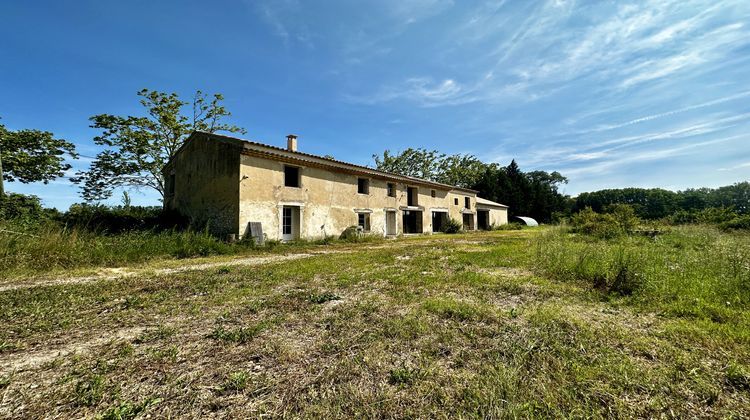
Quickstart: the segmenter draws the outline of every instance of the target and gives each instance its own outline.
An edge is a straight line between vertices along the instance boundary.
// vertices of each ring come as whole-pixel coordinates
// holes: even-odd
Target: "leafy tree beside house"
[[[95,143],[106,148],[96,156],[87,171],[78,172],[73,181],[81,184],[82,196],[88,201],[96,201],[109,198],[117,188],[147,188],[155,190],[164,197],[164,180],[161,173],[164,166],[193,131],[245,133],[245,129],[223,122],[231,114],[222,104],[224,97],[220,94],[215,94],[210,97],[197,90],[191,103],[182,101],[177,94],[144,89],[137,93],[146,112],[146,116],[121,116],[102,114],[90,117],[91,127],[102,130],[94,139]],[[183,112],[186,106],[190,106],[187,113]]]
[[[23,183],[40,182],[46,183],[64,175],[65,171],[71,168],[70,164],[66,163],[63,155],[67,154],[75,158],[77,155],[73,144],[63,139],[55,138],[54,134],[50,132],[32,129],[25,129],[16,131],[8,130],[4,125],[0,124],[0,197],[5,196],[4,182],[19,182]]]
[[[394,154],[387,150],[381,155],[373,155],[377,169],[398,174],[417,177],[443,183],[477,190],[480,196],[509,206],[511,215],[531,216],[541,221],[551,221],[553,213],[565,212],[569,209],[568,198],[557,191],[560,185],[567,183],[567,178],[556,172],[535,171],[524,174],[514,160],[506,168],[495,163],[485,164],[472,155],[446,155],[434,150],[418,149],[409,148],[399,153]]]

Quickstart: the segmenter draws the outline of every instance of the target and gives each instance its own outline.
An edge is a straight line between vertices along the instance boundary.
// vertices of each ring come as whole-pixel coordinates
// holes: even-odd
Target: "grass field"
[[[299,258],[283,254],[302,250],[281,246],[273,251],[279,258],[262,260],[212,257],[193,270],[175,271],[174,263],[130,269],[129,276],[29,283],[29,279],[6,279],[0,297],[0,418],[78,417],[133,418],[140,416],[184,418],[227,417],[538,417],[703,417],[748,418],[750,409],[750,236],[686,226],[656,238],[628,237],[606,241],[571,235],[560,229],[526,230],[410,238],[376,243],[307,247]]]

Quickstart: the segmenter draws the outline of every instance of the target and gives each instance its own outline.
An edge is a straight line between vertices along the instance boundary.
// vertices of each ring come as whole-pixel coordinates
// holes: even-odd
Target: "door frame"
[[[298,205],[289,204],[279,205],[279,239],[285,242],[301,238],[302,207]],[[285,228],[287,225],[287,220],[289,223],[289,233],[285,233]],[[288,219],[286,214],[285,214],[288,210],[289,212]]]
[[[394,236],[398,235],[398,215],[396,210],[385,210],[385,236]],[[392,224],[392,234],[389,228]]]

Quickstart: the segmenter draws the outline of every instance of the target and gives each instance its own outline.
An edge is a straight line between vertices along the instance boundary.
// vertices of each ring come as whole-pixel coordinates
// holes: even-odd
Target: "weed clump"
[[[260,323],[246,327],[239,327],[232,329],[225,328],[224,325],[217,325],[210,335],[210,338],[221,341],[242,344],[247,343],[258,335],[269,326],[267,322],[261,322]]]
[[[320,294],[312,293],[309,295],[307,300],[311,303],[316,304],[322,304],[331,301],[341,300],[340,296],[329,292],[325,292]]]
[[[401,386],[405,386],[410,385],[417,381],[421,375],[421,373],[418,369],[405,366],[402,366],[397,368],[392,369],[389,373],[388,382],[392,385]]]
[[[726,371],[726,380],[729,385],[734,388],[738,390],[745,391],[750,391],[750,370],[746,367],[733,362],[727,366]]]
[[[237,371],[231,373],[227,376],[222,384],[219,389],[220,394],[225,394],[238,393],[243,391],[247,388],[249,381],[249,376],[247,372],[241,371]]]
[[[0,379],[0,390],[1,390],[9,386],[11,382],[11,376],[1,376]]]
[[[100,375],[94,375],[82,379],[75,386],[73,399],[76,404],[82,406],[95,406],[103,399],[104,393],[104,378]]]

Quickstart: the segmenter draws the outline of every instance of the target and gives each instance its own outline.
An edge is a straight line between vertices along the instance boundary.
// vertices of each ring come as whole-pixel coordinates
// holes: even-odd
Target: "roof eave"
[[[236,142],[241,142],[245,149],[264,151],[270,150],[274,153],[284,153],[303,161],[307,158],[315,159],[333,166],[339,165],[347,167],[364,174],[371,174],[402,181],[416,183],[446,190],[453,191],[461,191],[476,194],[477,190],[450,185],[422,179],[383,171],[334,159],[297,151],[292,151],[279,147],[266,144],[224,135],[199,131],[194,131],[188,139],[189,140],[196,134],[204,134],[222,140]]]

